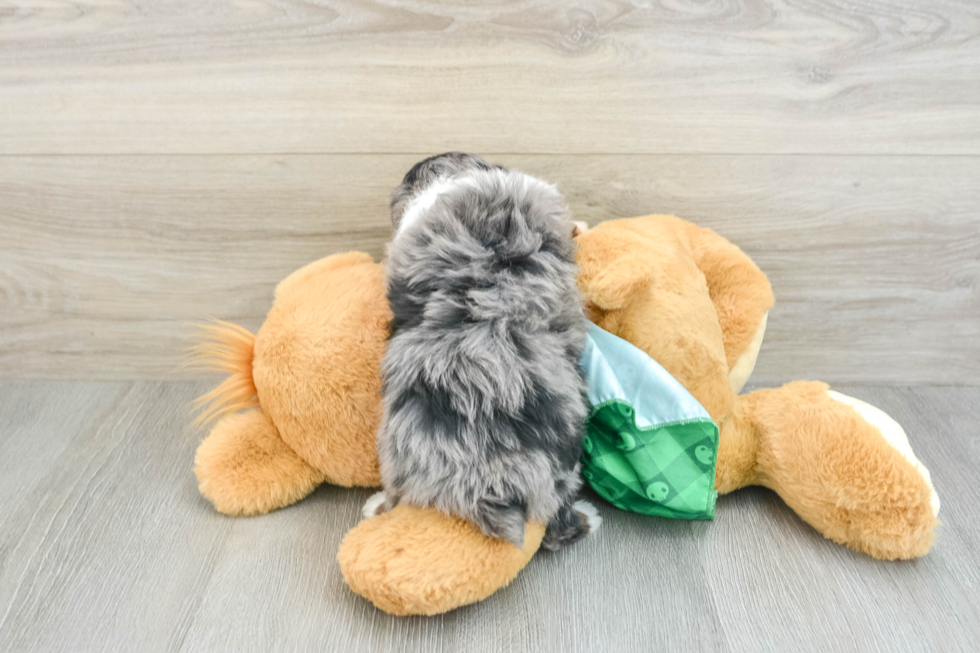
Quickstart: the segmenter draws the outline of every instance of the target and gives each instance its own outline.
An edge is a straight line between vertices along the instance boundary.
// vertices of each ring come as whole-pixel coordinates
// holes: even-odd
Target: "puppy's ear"
[[[642,238],[635,234],[621,229],[604,229],[597,227],[577,237],[578,248],[577,261],[579,267],[578,284],[589,300],[604,312],[624,308],[635,293],[653,282],[654,268],[649,246],[642,242]]]

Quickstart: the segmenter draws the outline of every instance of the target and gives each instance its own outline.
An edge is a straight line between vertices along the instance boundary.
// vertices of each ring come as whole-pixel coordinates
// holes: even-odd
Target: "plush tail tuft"
[[[186,368],[226,372],[229,376],[214,389],[193,401],[192,409],[199,413],[193,422],[200,427],[209,425],[224,415],[253,407],[258,406],[257,392],[253,380],[252,369],[255,335],[243,327],[220,320],[214,320],[209,324],[199,325],[196,344],[191,348]]]

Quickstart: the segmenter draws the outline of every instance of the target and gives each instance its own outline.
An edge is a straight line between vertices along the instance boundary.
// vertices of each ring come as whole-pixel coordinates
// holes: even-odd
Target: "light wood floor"
[[[0,386],[0,651],[347,651],[526,651],[530,653],[628,651],[971,651],[980,639],[980,584],[977,468],[980,464],[980,388],[921,388],[849,387],[847,392],[881,407],[905,425],[917,452],[931,472],[942,500],[942,526],[934,551],[916,562],[882,563],[822,539],[768,490],[751,489],[720,499],[714,522],[688,522],[645,517],[598,504],[606,522],[593,537],[558,554],[539,553],[512,584],[484,602],[435,618],[393,618],[378,611],[346,589],[334,558],[342,537],[359,519],[359,508],[370,492],[324,487],[298,505],[258,519],[229,519],[216,514],[197,492],[189,467],[198,438],[185,430],[184,404],[206,386],[187,382],[11,382]]]
[[[0,0],[0,381],[0,527],[0,651],[284,650],[391,651],[968,651],[980,641],[977,465],[980,459],[980,4],[974,0],[504,0],[488,3],[417,0],[88,0],[84,3]],[[473,151],[557,183],[577,218],[589,221],[668,212],[714,228],[747,251],[769,276],[778,298],[752,383],[763,386],[803,377],[830,381],[886,409],[904,425],[943,497],[941,536],[933,553],[916,563],[879,563],[822,540],[768,491],[749,490],[722,500],[713,524],[656,520],[602,509],[607,521],[596,537],[559,555],[539,555],[511,586],[483,604],[432,619],[390,619],[345,590],[333,557],[367,493],[326,487],[293,508],[260,519],[232,520],[216,515],[197,493],[190,467],[199,435],[187,433],[183,404],[207,386],[177,366],[194,323],[210,315],[258,328],[280,279],[315,258],[355,248],[380,258],[389,235],[387,195],[415,160],[448,149]]]

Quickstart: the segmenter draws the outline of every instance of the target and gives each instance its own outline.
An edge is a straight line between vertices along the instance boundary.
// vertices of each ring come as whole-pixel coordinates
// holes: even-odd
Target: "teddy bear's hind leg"
[[[918,460],[913,451],[904,430],[900,424],[879,408],[857,399],[829,389],[827,394],[833,399],[851,407],[867,422],[877,428],[881,433],[882,437],[908,461],[923,478],[930,489],[930,506],[934,516],[938,516],[940,505],[940,500],[931,479],[928,469]]]
[[[751,425],[755,448],[752,482],[775,490],[801,517],[829,539],[881,559],[911,559],[929,552],[935,536],[937,500],[924,468],[889,441],[888,432],[897,429],[892,438],[906,442],[902,429],[882,412],[866,404],[829,391],[823,383],[795,381],[778,389],[761,390],[739,397],[736,413],[742,412]],[[719,448],[719,468],[723,465]]]
[[[271,420],[259,409],[225,416],[219,421],[199,447],[195,459],[195,471],[201,493],[222,513],[235,516],[260,515],[291,504],[307,496],[323,479],[322,474],[314,469],[283,442]]]

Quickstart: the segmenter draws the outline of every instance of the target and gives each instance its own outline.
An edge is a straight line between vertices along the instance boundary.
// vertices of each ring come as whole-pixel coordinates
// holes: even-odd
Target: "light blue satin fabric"
[[[678,381],[650,356],[627,341],[591,323],[580,363],[586,374],[588,385],[588,398],[593,407],[613,399],[625,401],[634,407],[637,427],[645,428],[702,419],[710,419],[708,412]]]

